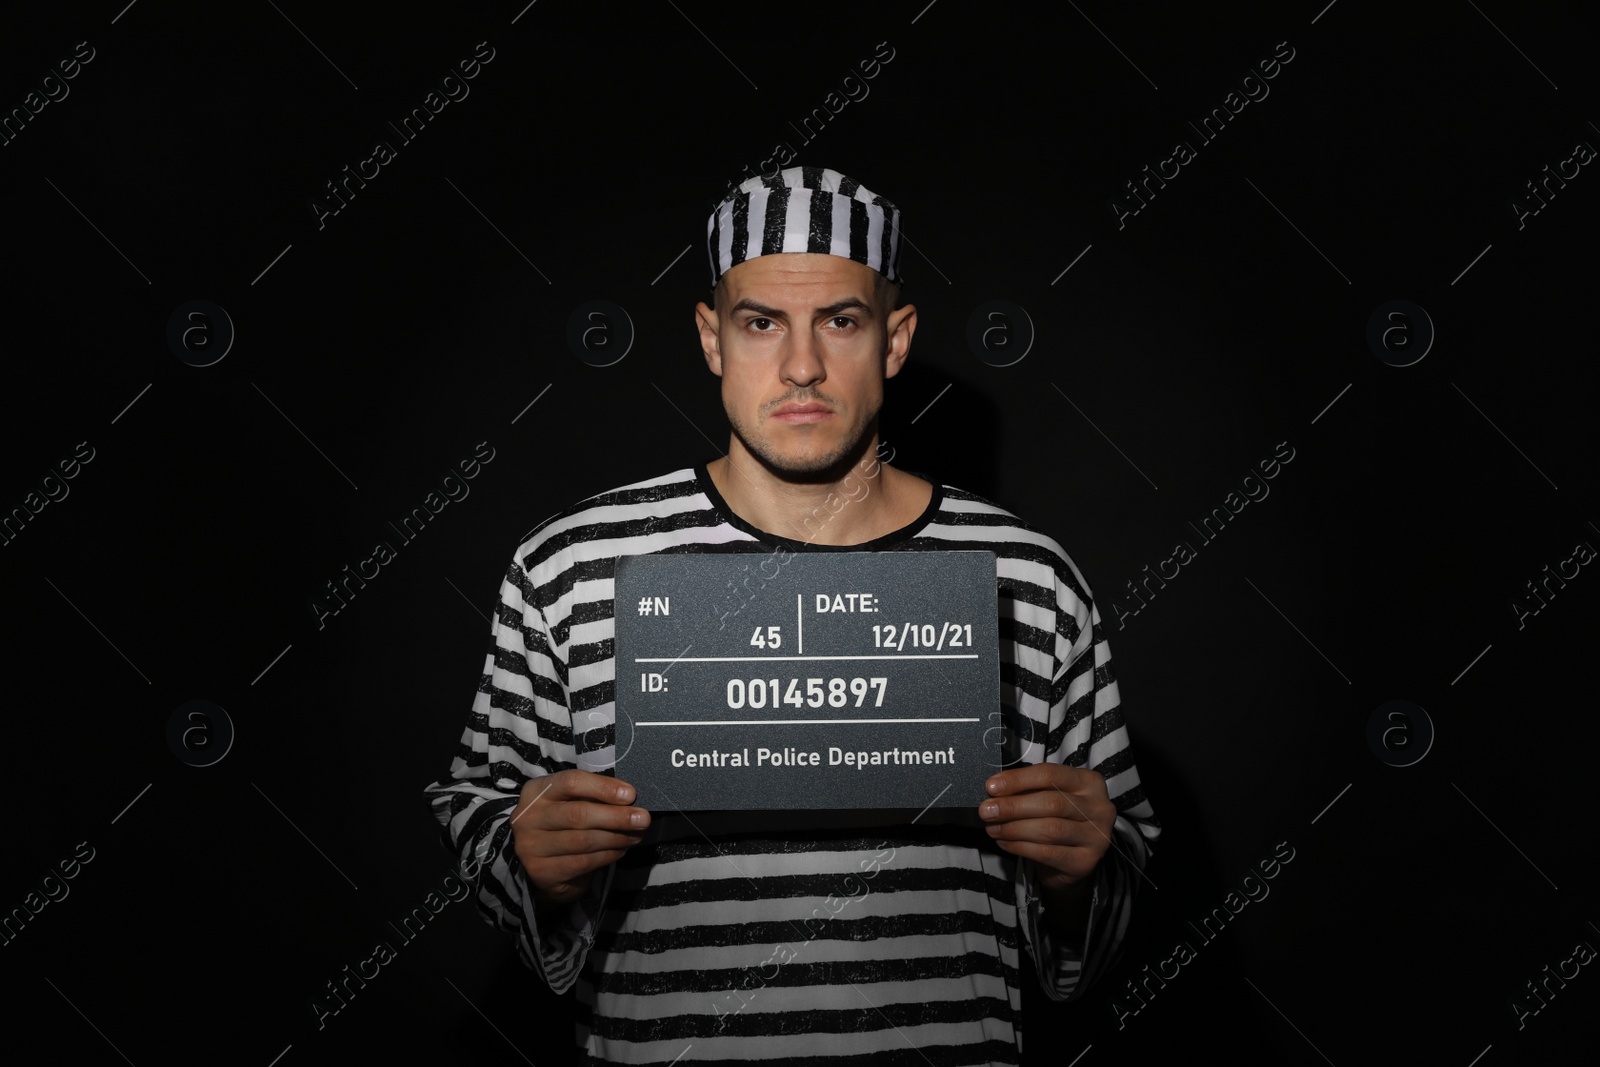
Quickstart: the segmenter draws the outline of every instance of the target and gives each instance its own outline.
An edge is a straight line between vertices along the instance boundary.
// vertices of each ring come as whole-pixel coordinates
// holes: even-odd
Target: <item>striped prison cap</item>
[[[777,253],[826,253],[858,261],[878,271],[890,282],[900,282],[900,211],[891,201],[864,188],[855,180],[832,169],[810,166],[785,168],[774,176],[762,175],[745,180],[716,207],[706,223],[713,285],[732,267],[750,258]]]

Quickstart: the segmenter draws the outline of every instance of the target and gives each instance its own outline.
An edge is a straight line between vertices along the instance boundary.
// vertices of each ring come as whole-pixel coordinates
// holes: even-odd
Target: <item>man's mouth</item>
[[[825,405],[814,402],[784,404],[775,412],[772,417],[791,424],[813,423],[831,417],[833,413]]]

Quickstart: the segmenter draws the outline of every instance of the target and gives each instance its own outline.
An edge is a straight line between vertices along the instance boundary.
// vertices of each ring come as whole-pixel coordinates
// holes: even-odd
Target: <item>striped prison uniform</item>
[[[1124,939],[1135,889],[1160,828],[1134,766],[1100,615],[1079,570],[1056,541],[984,498],[936,482],[927,508],[910,526],[853,547],[814,545],[761,532],[732,512],[701,464],[587,498],[543,521],[520,544],[501,586],[481,681],[449,774],[425,789],[446,846],[466,871],[477,857],[474,897],[485,920],[514,936],[519,957],[558,993],[577,991],[577,1039],[586,1061],[660,1065],[704,1060],[892,1065],[1018,1063],[1022,1045],[1020,968],[1025,954],[1048,998],[1073,1000],[1113,963]],[[1032,863],[999,850],[981,829],[928,825],[647,838],[594,877],[585,895],[565,910],[536,912],[528,878],[513,849],[509,817],[528,779],[575,767],[611,774],[615,757],[614,574],[618,556],[713,551],[939,551],[974,549],[996,552],[1001,705],[1021,763],[1058,762],[1099,771],[1117,810],[1112,846],[1097,869],[1087,927],[1071,939],[1050,932],[1034,889]]]

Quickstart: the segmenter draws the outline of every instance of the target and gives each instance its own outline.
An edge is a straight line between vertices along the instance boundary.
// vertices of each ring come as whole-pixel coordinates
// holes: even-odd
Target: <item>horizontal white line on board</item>
[[[757,725],[824,724],[856,724],[949,723],[980,722],[978,717],[960,718],[891,718],[835,719],[767,720],[711,720],[689,721],[642,721],[635,724],[640,727],[653,726]]]

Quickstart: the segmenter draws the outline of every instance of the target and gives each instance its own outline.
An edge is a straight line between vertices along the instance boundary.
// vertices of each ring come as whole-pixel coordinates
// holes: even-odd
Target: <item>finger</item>
[[[1108,807],[1114,814],[1114,809],[1108,804],[1102,807],[1088,798],[1074,797],[1059,790],[1045,789],[1022,794],[986,800],[979,805],[979,815],[986,823],[1003,822],[1020,819],[1057,817],[1085,821],[1093,821],[1098,817],[1106,817]]]
[[[1072,848],[1100,848],[1103,852],[1105,838],[1101,836],[1099,827],[1087,822],[1077,822],[1071,819],[1019,819],[1014,822],[990,823],[986,828],[990,837],[997,841],[1029,841],[1036,844]]]
[[[631,784],[611,776],[570,768],[548,776],[548,787],[536,786],[537,778],[524,785],[524,797],[531,790],[535,796],[547,801],[560,801],[577,799],[616,804],[629,804],[635,799],[637,791]]]
[[[1043,789],[1055,788],[1069,793],[1104,794],[1104,779],[1098,772],[1054,763],[1041,763],[1012,768],[991,776],[985,783],[990,796],[1003,796]]]
[[[1000,797],[984,801],[978,807],[978,813],[983,822],[1009,822],[1015,819],[1046,819],[1056,817],[1083,822],[1091,822],[1106,831],[1117,819],[1117,805],[1101,797],[1084,797],[1075,793],[1065,793],[1058,789],[1043,789],[1030,793],[1023,793],[1017,797]]]
[[[620,797],[632,799],[636,792],[631,784],[610,777],[576,769],[570,769],[530,780],[523,785],[520,804],[510,820],[514,831],[520,833],[530,829],[584,828],[592,822],[574,821],[576,814],[561,811],[571,802],[603,806],[621,803]],[[614,823],[602,823],[616,829],[641,829],[649,825],[650,815],[644,808],[618,808],[622,813]],[[581,799],[587,794],[598,794],[598,799]]]
[[[650,813],[644,808],[622,806],[583,800],[572,800],[544,806],[533,819],[533,825],[543,830],[608,830],[618,832],[643,830],[650,824]]]

